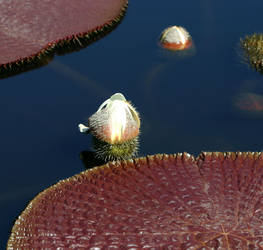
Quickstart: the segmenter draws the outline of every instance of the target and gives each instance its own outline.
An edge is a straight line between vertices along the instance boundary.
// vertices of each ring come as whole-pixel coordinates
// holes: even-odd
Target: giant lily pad
[[[197,159],[188,154],[166,155],[158,155],[126,161],[112,163],[83,172],[75,176],[60,182],[41,193],[30,203],[14,225],[8,244],[8,249],[50,249],[56,248],[69,249],[73,248],[82,249],[130,249],[154,249],[263,249],[263,153],[216,153],[202,153]]]
[[[0,2],[0,76],[5,73],[25,69],[27,66],[32,67],[37,64],[47,63],[54,53],[78,49],[97,39],[111,30],[118,22],[123,15],[128,2],[128,0],[80,0],[76,1],[64,0],[58,0],[54,1],[50,0],[9,0]]]

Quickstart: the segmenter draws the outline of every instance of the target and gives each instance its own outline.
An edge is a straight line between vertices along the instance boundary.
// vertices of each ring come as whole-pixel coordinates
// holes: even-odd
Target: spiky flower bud
[[[256,34],[244,36],[246,37],[245,38],[240,40],[240,44],[242,49],[243,49],[243,57],[247,63],[248,62],[251,66],[251,67],[262,74],[263,74],[263,34],[261,33],[254,33]]]
[[[116,93],[100,105],[99,109],[88,119],[88,127],[82,124],[78,125],[81,132],[89,132],[93,135],[93,139],[94,147],[96,154],[97,158],[108,160],[112,160],[127,159],[132,157],[136,154],[138,146],[138,138],[140,126],[140,119],[138,114],[134,107],[129,103],[121,93]]]

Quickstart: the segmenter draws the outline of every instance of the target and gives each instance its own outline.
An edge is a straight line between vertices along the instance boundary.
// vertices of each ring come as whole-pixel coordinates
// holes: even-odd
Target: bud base
[[[95,157],[99,159],[104,161],[125,160],[129,159],[135,156],[136,156],[138,148],[138,136],[133,139],[126,141],[122,143],[110,144],[97,138],[93,135],[93,144],[95,151]]]

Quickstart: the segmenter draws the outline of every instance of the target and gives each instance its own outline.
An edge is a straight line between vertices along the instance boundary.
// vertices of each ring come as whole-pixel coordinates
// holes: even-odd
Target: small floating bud
[[[140,119],[138,114],[134,107],[129,103],[121,93],[116,93],[108,99],[102,103],[96,113],[91,116],[88,120],[88,127],[82,124],[78,125],[81,132],[90,132],[93,136],[94,148],[96,152],[96,156],[101,159],[108,160],[128,159],[135,155],[137,151],[138,145],[138,138],[140,126]]]
[[[167,49],[176,51],[177,50],[181,50],[190,49],[188,48],[192,47],[192,40],[190,35],[186,30],[185,28],[178,26],[173,26],[166,28],[162,33],[160,38],[160,42],[162,47]]]

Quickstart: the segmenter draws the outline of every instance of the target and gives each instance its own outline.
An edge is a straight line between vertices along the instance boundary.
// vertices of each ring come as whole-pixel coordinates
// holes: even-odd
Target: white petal
[[[87,133],[89,131],[89,127],[86,126],[82,124],[79,124],[78,126],[81,133]]]

